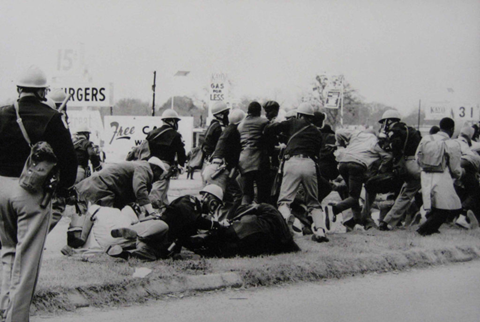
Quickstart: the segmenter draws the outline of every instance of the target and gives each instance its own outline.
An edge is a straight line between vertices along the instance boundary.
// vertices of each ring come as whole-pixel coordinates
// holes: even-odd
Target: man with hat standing
[[[75,182],[77,163],[76,157],[70,134],[62,121],[61,114],[45,104],[48,86],[46,74],[36,66],[32,66],[21,75],[17,85],[18,99],[13,106],[0,107],[0,236],[2,247],[2,280],[0,300],[0,320],[23,322],[29,321],[29,310],[39,273],[41,259],[48,230],[51,213],[50,203],[45,205],[45,192],[43,188],[36,192],[27,191],[19,185],[19,179],[31,149],[17,121],[16,107],[32,145],[42,140],[49,143],[56,157],[60,175],[56,193],[67,196],[67,191]]]
[[[178,131],[178,123],[180,119],[176,111],[167,108],[162,114],[161,118],[164,124],[160,127],[153,130],[147,135],[146,139],[149,143],[151,155],[160,159],[165,165],[165,173],[154,183],[150,194],[150,198],[154,207],[162,209],[169,204],[167,193],[169,188],[171,168],[175,166],[176,161],[178,166],[183,167],[186,161],[186,156],[183,139],[181,135]]]
[[[401,116],[397,110],[387,110],[379,121],[382,127],[383,131],[380,132],[379,137],[383,147],[392,154],[395,166],[395,171],[403,174],[397,179],[405,181],[393,206],[379,225],[379,229],[386,231],[396,227],[399,222],[406,217],[409,208],[414,200],[415,196],[421,188],[420,175],[421,170],[415,159],[416,150],[422,138],[419,131],[401,122]],[[404,163],[400,162],[403,157]]]
[[[77,154],[78,166],[76,184],[91,175],[89,164],[90,161],[94,172],[102,170],[102,168],[99,157],[96,152],[94,146],[93,142],[90,141],[90,134],[91,132],[87,125],[83,125],[78,128],[73,137],[73,141],[76,153]]]
[[[205,159],[209,162],[211,156],[215,150],[218,141],[222,133],[224,128],[229,124],[228,116],[230,111],[227,105],[223,101],[219,101],[214,103],[211,109],[212,114],[214,118],[211,122],[205,133],[204,142],[202,146],[202,151],[203,149]]]
[[[322,137],[320,132],[316,126],[312,124],[314,117],[314,108],[308,103],[302,103],[297,110],[297,118],[267,125],[266,133],[271,132],[275,135],[282,133],[288,136],[288,140],[284,154],[283,176],[278,201],[278,209],[285,219],[290,228],[293,226],[294,217],[291,213],[290,205],[294,200],[299,187],[302,184],[304,188],[305,196],[305,202],[307,206],[309,214],[314,222],[312,240],[320,243],[329,241],[326,235],[324,216],[318,196],[318,187],[317,164],[322,142]]]

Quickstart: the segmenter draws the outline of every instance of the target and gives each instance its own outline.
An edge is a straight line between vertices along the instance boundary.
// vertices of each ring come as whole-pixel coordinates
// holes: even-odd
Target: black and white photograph
[[[480,0],[471,0],[81,0],[0,0],[0,322],[159,321],[186,322],[283,322],[298,321],[333,322],[476,322],[480,320]]]

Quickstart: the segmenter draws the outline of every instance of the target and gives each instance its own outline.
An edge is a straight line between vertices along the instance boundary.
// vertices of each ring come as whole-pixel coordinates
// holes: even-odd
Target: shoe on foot
[[[352,218],[347,221],[343,222],[343,225],[347,228],[347,232],[352,231],[354,228],[356,224],[356,223],[355,219]]]
[[[299,236],[303,236],[304,233],[303,232],[302,224],[298,218],[295,218],[293,223],[292,224],[292,229],[295,235]]]
[[[391,229],[389,228],[387,223],[383,221],[381,221],[378,228],[381,231],[390,231]]]
[[[318,243],[330,242],[329,241],[329,239],[325,236],[320,236],[313,234],[312,236],[312,240]]]
[[[138,237],[137,232],[131,229],[127,228],[118,228],[120,229],[115,229],[111,230],[111,236],[115,238],[120,238],[122,237],[126,239],[134,239]]]
[[[429,236],[435,234],[440,234],[440,231],[439,230],[431,231],[427,231],[420,228],[417,231],[420,235],[426,237],[424,236]]]
[[[365,222],[364,226],[363,226],[365,231],[370,229],[372,228],[376,228],[377,230],[378,226],[376,224],[373,220],[374,219],[367,219]]]
[[[74,251],[70,246],[66,245],[61,249],[61,253],[66,256],[72,256],[74,253]]]
[[[465,215],[461,214],[455,221],[455,225],[464,229],[470,229],[470,225],[467,221],[467,217]]]
[[[326,236],[325,230],[322,228],[317,229],[314,225],[312,225],[312,229],[314,233],[312,236],[312,240],[319,243],[328,242],[329,242],[329,240]]]
[[[353,229],[353,230],[358,231],[364,231],[367,229],[363,228],[365,227],[359,224],[355,224],[354,228]]]
[[[142,249],[136,249],[130,252],[130,256],[140,259],[144,261],[153,261],[157,260],[156,256],[150,252],[146,250]]]
[[[109,256],[117,258],[122,258],[128,261],[129,253],[124,251],[122,247],[119,245],[112,245],[107,248],[106,252]]]

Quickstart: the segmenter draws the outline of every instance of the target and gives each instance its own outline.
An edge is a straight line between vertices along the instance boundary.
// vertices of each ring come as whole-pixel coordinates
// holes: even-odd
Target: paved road
[[[466,263],[456,264],[430,269],[417,270],[396,274],[392,273],[359,277],[315,283],[306,283],[268,288],[241,290],[228,290],[177,299],[173,298],[161,301],[153,301],[147,304],[124,308],[104,310],[88,308],[57,317],[45,316],[36,316],[30,321],[67,322],[83,321],[96,322],[104,321],[129,322],[135,321],[206,322],[216,321],[229,322],[245,321],[278,322],[305,321],[318,322],[322,321],[335,322],[351,321],[358,322],[393,322],[397,321],[420,322],[480,322],[480,261]]]

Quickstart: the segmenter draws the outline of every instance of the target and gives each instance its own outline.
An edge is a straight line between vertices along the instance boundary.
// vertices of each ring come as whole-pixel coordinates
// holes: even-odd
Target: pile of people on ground
[[[418,233],[424,236],[439,233],[439,227],[447,221],[465,229],[478,227],[480,189],[478,175],[480,164],[478,133],[476,126],[464,125],[454,140],[455,122],[446,117],[423,138],[418,130],[402,122],[398,110],[387,110],[379,121],[380,130],[338,128],[335,133],[327,123],[326,114],[305,103],[283,115],[277,102],[269,101],[263,105],[255,101],[249,104],[247,113],[240,109],[229,109],[225,103],[219,102],[212,107],[213,120],[205,132],[204,139],[193,155],[186,156],[181,135],[177,130],[180,119],[174,110],[166,110],[162,115],[163,125],[149,133],[141,146],[135,147],[124,162],[110,165],[75,184],[77,211],[68,230],[68,246],[62,252],[72,254],[72,248],[95,248],[106,250],[109,255],[122,258],[137,257],[146,260],[154,260],[177,255],[183,247],[205,256],[231,257],[299,251],[294,239],[295,235],[311,235],[313,241],[320,243],[328,242],[333,223],[341,223],[346,231],[376,229],[387,231],[419,224]],[[167,197],[171,174],[179,168],[187,167],[191,178],[195,168],[201,169],[203,187],[199,196],[187,195],[170,202]],[[342,201],[334,202],[324,200],[334,190]],[[372,207],[379,208],[379,221],[372,220]]]

